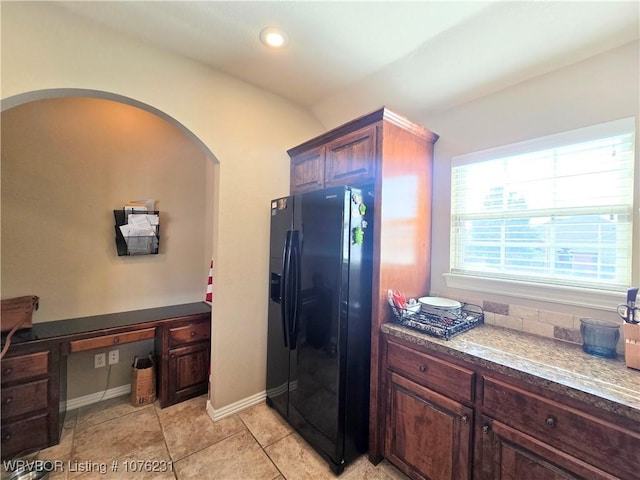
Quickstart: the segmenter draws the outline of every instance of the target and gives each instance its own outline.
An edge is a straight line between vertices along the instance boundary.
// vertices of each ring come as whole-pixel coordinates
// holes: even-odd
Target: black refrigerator
[[[368,433],[373,231],[373,188],[337,187],[273,200],[271,204],[271,217],[267,371],[267,404],[276,410],[319,453],[327,460],[334,473],[340,474],[348,463],[368,449]]]

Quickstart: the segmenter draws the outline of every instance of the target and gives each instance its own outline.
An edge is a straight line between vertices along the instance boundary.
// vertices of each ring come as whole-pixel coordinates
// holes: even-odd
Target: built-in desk
[[[208,388],[208,377],[210,354],[211,306],[202,302],[33,324],[33,328],[15,333],[8,352],[1,362],[1,411],[1,445],[2,459],[14,457],[23,453],[58,444],[66,411],[67,357],[70,353],[103,348],[154,338],[157,370],[157,397],[162,408],[206,392]]]

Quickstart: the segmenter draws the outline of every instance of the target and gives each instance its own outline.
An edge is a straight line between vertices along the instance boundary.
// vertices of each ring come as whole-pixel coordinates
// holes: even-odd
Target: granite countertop
[[[424,346],[467,362],[535,384],[640,422],[640,371],[627,368],[623,359],[605,359],[587,354],[578,345],[485,324],[458,335],[449,340],[440,339],[394,323],[388,323],[381,326],[382,332],[415,344]]]

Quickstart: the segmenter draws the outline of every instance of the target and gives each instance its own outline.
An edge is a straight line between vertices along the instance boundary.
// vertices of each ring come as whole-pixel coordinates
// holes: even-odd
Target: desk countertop
[[[578,345],[488,325],[483,325],[458,335],[447,341],[392,323],[382,325],[382,332],[404,340],[471,363],[478,366],[524,380],[535,385],[542,386],[612,412],[622,415],[640,422],[640,371],[627,368],[623,359],[606,359],[589,355]]]
[[[46,322],[34,323],[32,328],[18,331],[11,340],[12,344],[18,344],[31,341],[46,340],[72,335],[76,335],[101,330],[128,326],[174,318],[211,312],[211,306],[204,302],[167,306],[131,311],[114,313]],[[4,345],[6,334],[2,334],[2,345]]]

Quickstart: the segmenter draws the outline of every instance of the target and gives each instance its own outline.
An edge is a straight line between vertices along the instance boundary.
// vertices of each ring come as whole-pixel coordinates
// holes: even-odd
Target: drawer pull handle
[[[556,419],[554,417],[550,416],[545,419],[545,424],[550,427],[555,427],[556,423]]]
[[[424,365],[420,365],[419,367],[419,371],[423,373],[425,373],[427,371],[427,367]]]
[[[13,369],[11,368],[7,368],[3,371],[3,375],[6,375],[4,376],[10,375],[13,371]]]
[[[490,427],[487,425],[483,425],[482,430],[483,434],[488,434],[490,430]]]
[[[115,337],[113,340],[113,344],[118,344],[120,340],[119,337]]]
[[[190,334],[191,337],[195,337],[196,333],[195,331],[191,331]]]
[[[461,421],[463,424],[467,424],[468,420],[468,416],[466,415],[465,415],[461,417]]]

